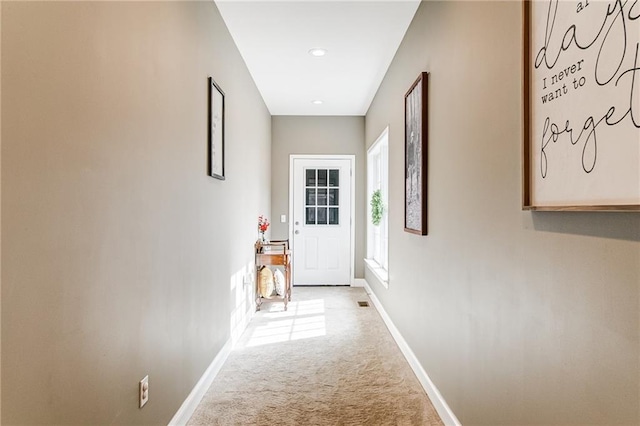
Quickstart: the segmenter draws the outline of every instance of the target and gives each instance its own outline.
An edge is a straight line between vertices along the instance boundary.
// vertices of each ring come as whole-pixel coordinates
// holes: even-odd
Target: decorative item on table
[[[285,279],[284,275],[280,269],[276,269],[274,273],[274,277],[275,289],[277,295],[280,296],[284,296],[285,294]]]
[[[270,268],[264,266],[260,268],[258,275],[259,277],[259,290],[260,296],[268,299],[272,297],[274,292],[274,275]]]
[[[262,215],[261,214],[258,218],[258,222],[259,240],[263,244],[268,242],[265,237],[265,233],[268,229],[270,225],[270,223],[266,217]]]

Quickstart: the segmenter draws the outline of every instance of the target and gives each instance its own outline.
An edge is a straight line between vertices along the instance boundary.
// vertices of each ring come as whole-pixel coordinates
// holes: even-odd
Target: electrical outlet
[[[139,383],[139,408],[141,408],[148,402],[149,396],[149,389],[148,376],[147,374]]]

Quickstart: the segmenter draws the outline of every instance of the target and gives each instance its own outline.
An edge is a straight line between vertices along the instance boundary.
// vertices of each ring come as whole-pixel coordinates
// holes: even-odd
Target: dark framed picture
[[[222,90],[210,76],[208,80],[209,100],[208,137],[208,163],[209,175],[215,178],[225,180],[225,96]]]
[[[523,0],[523,66],[524,74],[523,113],[523,210],[562,211],[616,210],[621,211],[640,210],[640,113],[640,81],[638,49],[640,45],[640,19],[636,19],[636,2],[621,2],[614,0],[569,2],[553,0],[535,1]]]
[[[404,231],[420,235],[427,235],[427,131],[428,127],[427,116],[428,73],[422,72],[405,95],[405,208]]]

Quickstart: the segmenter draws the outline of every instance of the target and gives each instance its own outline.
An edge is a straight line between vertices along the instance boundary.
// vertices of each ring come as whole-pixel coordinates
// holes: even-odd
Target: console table
[[[288,303],[291,299],[291,252],[289,248],[287,240],[281,241],[273,241],[269,243],[264,243],[258,240],[255,244],[256,296],[256,310],[259,311],[264,298],[279,300],[284,301],[284,309],[286,312]],[[263,295],[260,293],[259,278],[258,272],[262,266],[270,266],[284,266],[285,285],[284,294],[280,296]]]

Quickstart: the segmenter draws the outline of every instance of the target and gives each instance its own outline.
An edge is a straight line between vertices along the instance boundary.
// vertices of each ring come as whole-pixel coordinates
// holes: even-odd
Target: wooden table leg
[[[256,299],[256,312],[261,310],[262,298],[259,287],[259,271],[257,266],[256,269],[255,289]]]
[[[289,264],[286,266],[285,273],[285,278],[287,289],[287,296],[289,301],[291,301],[292,286],[291,283],[291,267]]]

